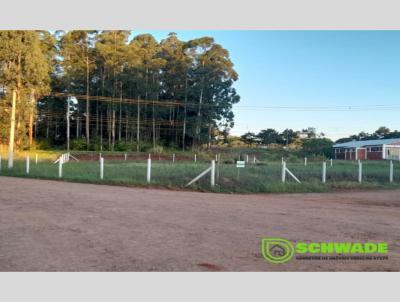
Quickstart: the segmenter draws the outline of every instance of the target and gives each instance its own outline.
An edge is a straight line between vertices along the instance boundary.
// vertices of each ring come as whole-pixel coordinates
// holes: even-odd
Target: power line
[[[385,111],[400,110],[400,105],[396,104],[373,104],[369,105],[340,105],[318,106],[266,106],[244,105],[234,105],[234,110],[258,111],[262,110],[269,111],[291,111],[298,112],[307,111],[311,112],[320,111],[340,111],[338,112],[347,111]],[[152,105],[164,107],[182,107],[186,106],[190,108],[199,108],[199,103],[190,102],[184,103],[184,101],[170,100],[146,100],[125,98],[121,98],[97,96],[88,96],[89,100],[123,104],[140,105]],[[86,100],[87,96],[83,95],[64,93],[54,93],[49,93],[49,96],[60,97],[74,97],[78,99]],[[204,103],[200,106],[203,108],[212,108],[223,107],[219,104],[208,104]]]
[[[121,121],[121,125],[130,124],[130,125],[134,124],[135,126],[138,121],[136,118],[128,117],[130,118],[122,117],[120,120],[119,117],[115,117],[115,118],[104,116],[100,119],[100,115],[90,114],[89,120],[100,124],[101,123],[106,124],[114,121],[118,125]],[[178,126],[183,125],[183,121],[177,120],[155,119],[156,120],[150,119],[140,119],[140,124],[153,124],[157,125]],[[40,112],[35,116],[39,119],[44,119],[51,118],[66,119],[65,113],[59,112],[50,112]],[[83,114],[76,116],[71,116],[70,118],[79,119],[84,122],[86,120],[86,116]]]

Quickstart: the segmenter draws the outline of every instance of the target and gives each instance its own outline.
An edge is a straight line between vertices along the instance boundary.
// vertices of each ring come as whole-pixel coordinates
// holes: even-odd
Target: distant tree
[[[313,139],[304,140],[303,143],[303,150],[305,154],[319,155],[323,155],[327,157],[332,157],[333,155],[332,147],[333,143],[330,139],[324,138],[311,138]]]
[[[99,57],[99,61],[103,68],[104,78],[109,80],[108,81],[104,80],[104,84],[111,95],[115,97],[119,96],[120,101],[119,105],[118,134],[119,141],[121,140],[122,132],[122,105],[123,83],[122,78],[125,70],[132,61],[132,59],[129,54],[127,43],[129,31],[121,30],[111,30],[105,31],[98,35],[96,45],[96,52]],[[115,128],[116,120],[116,107],[113,102],[112,106],[108,106],[107,111],[109,118],[107,119],[108,123],[108,140],[110,149],[114,151],[116,132]]]
[[[255,143],[256,143],[257,136],[252,132],[247,132],[241,136],[241,140],[249,147]]]
[[[26,88],[30,90],[29,96],[30,98],[29,106],[28,137],[28,145],[30,149],[33,144],[33,127],[36,117],[37,100],[50,91],[51,78],[50,75],[54,73],[56,66],[55,58],[56,54],[56,42],[53,36],[47,31],[37,31],[35,34],[35,38],[32,45],[32,49],[29,55],[30,64],[34,65],[33,69],[35,72],[30,75],[27,83]]]
[[[28,142],[31,146],[32,129],[33,125],[33,115],[36,105],[36,97],[42,93],[49,89],[50,79],[49,75],[50,71],[49,63],[41,46],[39,32],[35,31],[0,31],[0,81],[7,90],[11,92],[12,97],[10,101],[11,108],[8,159],[9,168],[13,166],[13,159],[15,136],[17,139],[17,145],[21,146],[26,138],[26,132],[28,132]],[[7,94],[5,98],[10,98]]]
[[[156,145],[155,116],[155,111],[154,100],[159,100],[160,88],[160,81],[159,77],[161,68],[165,65],[166,61],[160,57],[160,51],[161,49],[159,44],[153,36],[149,34],[144,34],[135,37],[131,42],[131,46],[135,47],[139,60],[139,64],[136,70],[143,80],[139,83],[142,93],[141,93],[146,101],[150,98],[153,100],[151,109],[152,125],[151,135],[154,149]],[[144,117],[146,120],[147,116],[147,104],[145,104]],[[136,139],[139,140],[139,135]]]
[[[370,140],[379,139],[396,138],[400,138],[400,132],[396,130],[392,131],[391,132],[389,128],[383,126],[379,128],[374,132],[375,133],[369,134],[363,131],[358,134],[354,135],[350,135],[349,137],[337,139],[335,143],[342,143],[355,140]]]
[[[361,140],[369,139],[369,138],[371,135],[363,131],[358,134],[358,139]]]
[[[229,142],[229,137],[230,131],[231,129],[229,124],[227,123],[221,125],[222,127],[223,128],[219,131],[219,135],[222,136],[223,140],[223,144],[228,144]]]
[[[165,60],[162,65],[161,82],[162,80],[161,89],[165,92],[164,99],[177,101],[184,104],[180,107],[169,108],[166,110],[162,110],[158,109],[159,114],[168,114],[169,119],[176,115],[181,118],[183,123],[182,130],[182,138],[181,142],[183,151],[185,150],[186,144],[188,117],[188,111],[191,111],[187,104],[193,82],[190,79],[192,63],[192,59],[185,53],[186,49],[186,43],[178,39],[176,33],[170,33],[167,38],[162,40],[160,43],[160,51],[159,56]]]
[[[271,144],[275,144],[278,142],[279,138],[279,133],[274,129],[268,128],[270,129],[262,130],[257,134],[257,137],[261,139],[261,143],[266,145]]]
[[[375,132],[375,133],[378,137],[383,138],[390,134],[390,129],[386,127],[382,126],[378,128]]]
[[[309,127],[305,129],[302,129],[300,133],[308,135],[307,136],[307,138],[316,138],[317,136],[317,132],[315,127]]]
[[[291,129],[285,129],[282,133],[281,132],[279,136],[278,143],[279,143],[283,145],[288,145],[294,142],[294,141],[297,137],[297,132],[296,132]]]
[[[85,111],[86,119],[86,138],[87,146],[89,149],[90,135],[90,105],[89,101],[90,89],[90,74],[94,67],[94,43],[97,31],[78,30],[74,30],[66,33],[60,40],[61,54],[64,58],[61,62],[65,75],[69,78],[72,85],[68,85],[71,89],[73,84],[75,86],[72,92],[86,94],[86,113]],[[83,85],[79,83],[84,83]]]
[[[233,114],[230,110],[233,104],[240,102],[235,90],[232,86],[234,81],[238,80],[238,75],[234,69],[227,50],[220,45],[216,43],[212,37],[202,37],[202,38],[191,40],[186,43],[186,54],[192,59],[192,67],[191,78],[197,84],[192,86],[191,92],[194,98],[199,100],[196,112],[195,133],[193,143],[193,148],[198,148],[205,136],[210,141],[210,133],[213,126],[215,126],[215,120],[219,120],[223,118],[229,121],[233,120]],[[203,128],[205,132],[206,135],[202,135]]]
[[[396,131],[391,132],[384,137],[386,138],[400,138],[400,131],[394,130]]]
[[[80,146],[94,150],[102,150],[104,138],[108,136],[108,150],[123,148],[140,150],[149,148],[152,140],[153,149],[157,144],[174,147],[180,146],[184,149],[188,147],[199,148],[206,145],[210,147],[215,137],[223,133],[224,141],[228,141],[229,130],[234,126],[233,105],[239,102],[240,98],[233,86],[238,77],[228,51],[211,37],[204,37],[182,42],[173,32],[160,42],[150,35],[139,35],[130,40],[131,31],[118,30],[102,31],[74,30],[49,32],[41,31],[0,31],[0,97],[4,102],[0,111],[0,143],[8,143],[8,129],[15,129],[15,147],[31,145],[34,137],[48,144],[62,146],[66,141],[68,149],[69,141],[63,133],[69,133],[71,120],[76,128],[75,139],[81,139]],[[65,117],[67,97],[74,97],[75,102],[70,107],[70,116]],[[12,115],[15,126],[9,125]],[[85,124],[86,119],[86,135],[83,136]],[[13,93],[16,101],[13,106]]]

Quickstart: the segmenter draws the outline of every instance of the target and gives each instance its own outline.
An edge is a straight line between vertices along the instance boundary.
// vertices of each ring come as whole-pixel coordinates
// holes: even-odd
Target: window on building
[[[370,148],[370,152],[381,152],[382,151],[382,147],[375,146],[377,147],[370,147],[369,150]]]

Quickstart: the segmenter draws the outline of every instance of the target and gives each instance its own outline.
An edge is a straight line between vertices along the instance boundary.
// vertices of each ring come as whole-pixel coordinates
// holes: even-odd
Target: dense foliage
[[[332,147],[333,143],[329,138],[325,138],[323,133],[316,133],[315,128],[310,128],[297,131],[290,129],[286,129],[281,132],[271,128],[262,130],[257,134],[250,132],[248,132],[241,136],[241,140],[249,147],[257,145],[280,148],[301,150],[301,156],[310,155],[320,155],[328,157],[332,157]]]
[[[324,133],[316,133],[315,128],[310,127],[310,128],[297,131],[290,129],[286,129],[281,132],[271,128],[262,130],[257,134],[250,132],[243,134],[240,138],[241,142],[249,147],[258,145],[274,147],[282,147],[292,149],[301,149],[303,155],[323,155],[327,157],[333,157],[333,151],[332,147],[334,143],[333,141],[325,137]],[[335,143],[341,143],[356,140],[368,140],[379,139],[400,138],[400,132],[396,130],[392,131],[388,128],[383,126],[378,128],[375,132],[371,134],[364,132],[347,137],[338,139]]]
[[[182,42],[173,32],[160,42],[148,34],[133,36],[130,31],[78,31],[57,31],[53,33],[38,31],[0,31],[0,144],[8,144],[10,129],[12,94],[16,93],[15,145],[20,149],[34,146],[33,137],[41,145],[74,147],[85,149],[142,149],[147,146],[154,148],[159,145],[198,148],[203,145],[210,145],[218,129],[228,131],[233,125],[232,105],[240,101],[233,84],[238,78],[227,50],[215,42],[211,36]]]
[[[359,134],[348,136],[350,137],[342,138],[336,141],[336,143],[341,143],[356,140],[368,140],[381,139],[400,138],[400,132],[396,130],[392,131],[388,128],[383,126],[377,129],[374,133],[370,134],[365,132],[360,132]]]

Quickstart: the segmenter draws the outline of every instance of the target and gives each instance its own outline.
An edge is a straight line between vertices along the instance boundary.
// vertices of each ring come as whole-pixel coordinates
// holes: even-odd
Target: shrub
[[[51,146],[48,140],[38,140],[34,141],[31,147],[32,150],[47,150],[51,149]]]
[[[74,139],[70,141],[70,148],[71,150],[75,150],[80,151],[87,150],[87,146],[86,139],[81,139],[81,138],[79,139]]]
[[[161,146],[154,146],[156,147],[152,148],[149,150],[151,153],[160,154],[163,152],[163,147]]]
[[[122,141],[119,142],[117,141],[114,146],[114,151],[128,151],[132,150],[131,145],[132,144]]]

